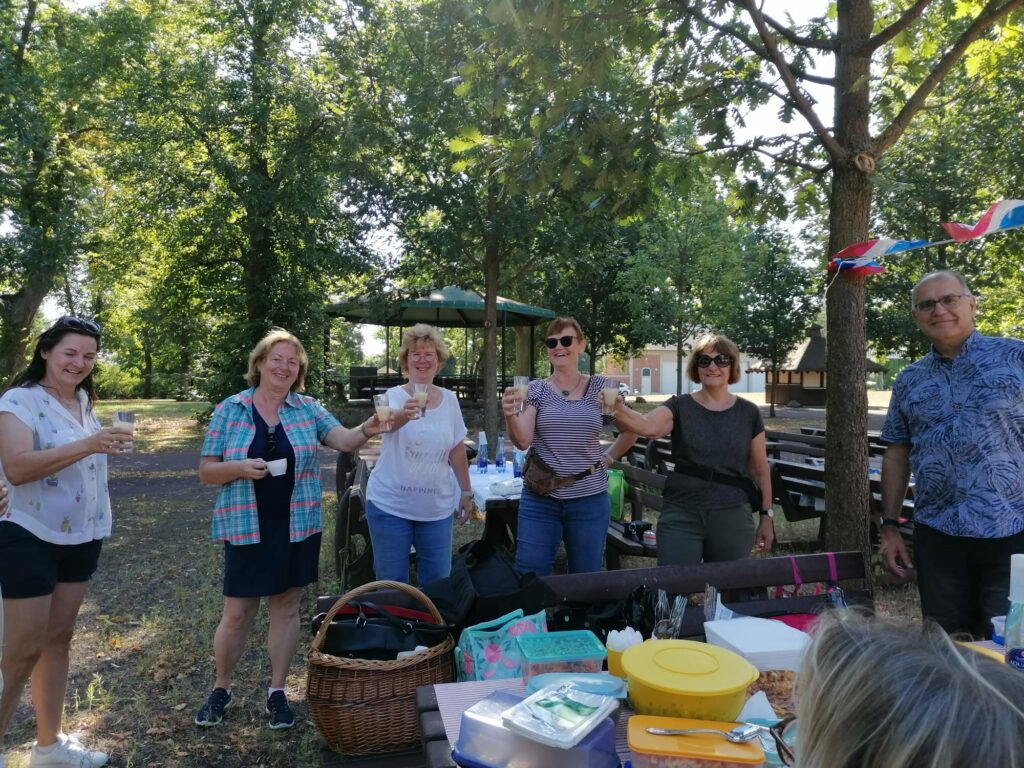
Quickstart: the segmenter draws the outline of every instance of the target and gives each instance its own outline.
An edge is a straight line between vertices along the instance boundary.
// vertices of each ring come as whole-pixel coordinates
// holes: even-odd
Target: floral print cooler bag
[[[519,635],[546,632],[546,614],[543,610],[527,617],[522,609],[518,609],[501,617],[465,628],[461,633],[456,651],[458,681],[465,681],[519,678],[522,673],[523,658],[516,640]]]

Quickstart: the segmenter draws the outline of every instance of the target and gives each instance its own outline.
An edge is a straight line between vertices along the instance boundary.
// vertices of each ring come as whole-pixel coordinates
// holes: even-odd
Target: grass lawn
[[[303,637],[287,678],[287,694],[296,704],[297,724],[292,730],[272,731],[265,726],[264,698],[270,670],[266,655],[266,612],[262,609],[234,678],[234,700],[222,726],[199,729],[191,721],[213,681],[212,638],[221,612],[221,546],[209,539],[209,520],[215,489],[199,486],[195,471],[203,430],[193,417],[203,404],[166,401],[105,402],[99,405],[100,418],[109,424],[114,410],[129,409],[137,412],[136,453],[111,460],[110,482],[114,507],[114,534],[104,545],[100,566],[83,607],[73,646],[65,730],[80,733],[85,743],[112,753],[111,765],[135,768],[205,768],[209,766],[287,768],[320,765],[321,740],[306,718],[305,691],[307,629],[317,594],[336,594],[340,591],[328,545],[321,552],[321,583],[306,594],[302,608]],[[35,731],[27,692],[6,738],[6,768],[24,768]],[[916,618],[916,592],[911,586],[879,589],[878,612]],[[779,535],[795,551],[805,551],[815,535],[813,520],[792,528],[780,520]],[[324,492],[325,542],[331,542],[335,494]],[[481,536],[482,521],[456,527],[456,545]],[[346,425],[370,415],[369,407],[355,406],[341,412]],[[631,565],[652,566],[651,560],[639,559]]]

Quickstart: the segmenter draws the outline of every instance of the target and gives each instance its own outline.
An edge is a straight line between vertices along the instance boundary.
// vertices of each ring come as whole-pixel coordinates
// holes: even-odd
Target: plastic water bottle
[[[518,479],[522,474],[523,452],[518,449],[514,449],[513,454],[513,460],[512,464],[513,468],[513,476]]]
[[[478,450],[477,459],[478,472],[482,473],[487,473],[488,469],[488,450],[487,437],[485,431],[480,431],[478,434],[477,447]]]
[[[499,434],[498,438],[495,462],[495,468],[498,473],[503,473],[505,465],[505,438],[503,434]]]
[[[1011,559],[1010,587],[1009,598],[1011,605],[1005,621],[1005,660],[1008,665],[1024,673],[1024,554],[1013,554]]]

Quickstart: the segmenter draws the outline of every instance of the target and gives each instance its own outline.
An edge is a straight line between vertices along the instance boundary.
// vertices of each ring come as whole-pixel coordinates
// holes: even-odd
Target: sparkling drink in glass
[[[377,417],[380,423],[382,432],[387,432],[391,431],[391,426],[392,410],[386,394],[374,395],[374,404]]]
[[[425,417],[429,390],[429,384],[413,384],[414,396],[420,408],[420,417]]]
[[[522,413],[524,409],[529,383],[529,376],[516,375],[513,380],[517,393],[521,399],[517,406],[517,413]]]
[[[603,387],[601,391],[602,405],[602,415],[614,416],[616,400],[618,399],[618,386]]]
[[[113,427],[124,429],[133,434],[135,423],[135,413],[132,411],[115,411],[113,419]],[[125,447],[121,448],[119,452],[126,453],[133,451],[132,438],[121,442],[125,443]]]

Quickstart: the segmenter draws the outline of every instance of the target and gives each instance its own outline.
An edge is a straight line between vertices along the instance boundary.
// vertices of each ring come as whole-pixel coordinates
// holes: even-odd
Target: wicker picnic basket
[[[373,660],[342,658],[321,652],[329,625],[337,613],[349,602],[369,592],[381,590],[398,590],[412,596],[424,605],[438,624],[445,623],[432,601],[413,586],[393,581],[375,581],[358,587],[339,598],[325,616],[308,652],[307,700],[310,717],[324,739],[333,750],[350,756],[400,751],[417,748],[421,741],[415,702],[415,688],[424,685],[452,682],[454,678],[454,641],[450,636],[437,645],[401,660]]]

